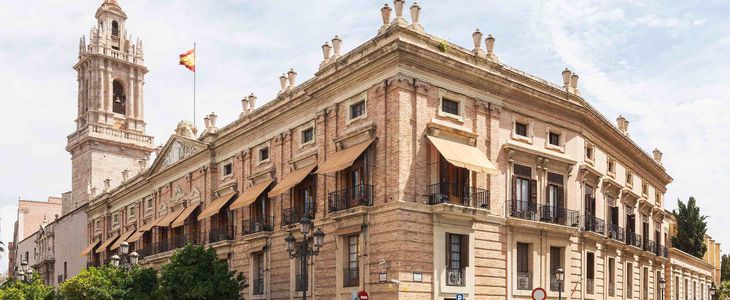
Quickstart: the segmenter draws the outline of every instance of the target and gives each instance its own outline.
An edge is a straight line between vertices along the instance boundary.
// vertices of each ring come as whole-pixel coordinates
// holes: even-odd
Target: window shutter
[[[464,268],[469,266],[469,236],[467,235],[460,235],[460,240],[461,244],[460,250],[461,248],[461,258],[460,256],[461,263],[461,267]]]
[[[445,250],[446,256],[445,254],[446,260],[446,268],[450,268],[451,266],[451,246],[450,248],[451,242],[451,235],[448,233],[446,233],[445,236]]]
[[[536,179],[532,179],[531,181],[530,192],[530,204],[531,204],[530,208],[537,203],[537,181]]]
[[[557,200],[557,205],[558,209],[563,209],[565,206],[564,200],[565,196],[564,186],[558,186],[558,190],[557,195],[558,199]]]
[[[512,175],[512,186],[511,184],[512,190],[512,201],[516,201],[517,199],[516,192],[517,194],[516,176],[514,175]],[[514,207],[514,204],[513,205]]]

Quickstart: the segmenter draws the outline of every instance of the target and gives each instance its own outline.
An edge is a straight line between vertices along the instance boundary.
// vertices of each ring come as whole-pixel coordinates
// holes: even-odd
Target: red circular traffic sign
[[[367,292],[365,291],[360,291],[358,294],[359,299],[362,300],[368,300],[369,298],[369,296]]]
[[[533,290],[531,295],[533,300],[542,300],[546,299],[546,295],[547,296],[546,292],[543,288],[539,288],[539,287]]]

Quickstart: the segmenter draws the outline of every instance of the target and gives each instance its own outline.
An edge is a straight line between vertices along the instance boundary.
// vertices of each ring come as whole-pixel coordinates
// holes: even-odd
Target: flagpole
[[[193,51],[195,59],[194,62],[194,83],[193,112],[193,119],[194,127],[196,124],[196,84],[197,64],[197,57],[196,44],[194,41],[194,47]]]

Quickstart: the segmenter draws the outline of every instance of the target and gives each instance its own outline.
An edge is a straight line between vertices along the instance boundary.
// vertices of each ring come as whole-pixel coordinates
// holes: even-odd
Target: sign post
[[[358,294],[359,300],[367,300],[369,299],[369,295],[368,294],[366,291],[360,291]]]

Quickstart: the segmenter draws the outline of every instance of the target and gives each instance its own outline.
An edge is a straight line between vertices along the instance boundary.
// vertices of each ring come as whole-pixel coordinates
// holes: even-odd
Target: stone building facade
[[[544,287],[550,297],[557,297],[556,270],[565,269],[566,277],[562,295],[570,299],[659,299],[659,278],[688,277],[667,288],[704,300],[713,277],[708,264],[668,247],[668,229],[673,220],[664,207],[665,188],[672,180],[661,163],[662,153],[655,149],[650,156],[629,138],[628,121],[620,116],[615,126],[580,96],[577,74],[563,70],[563,85],[555,85],[501,63],[494,51],[495,39],[474,31],[474,49],[467,49],[427,34],[419,22],[420,6],[399,0],[381,10],[383,22],[375,37],[344,54],[339,36],[322,46],[323,60],[314,77],[298,85],[294,69],[279,78],[281,86],[278,96],[259,108],[253,94],[243,99],[241,117],[219,129],[215,113],[205,117],[205,129],[199,136],[190,122],[181,122],[150,167],[123,176],[124,184],[93,195],[88,204],[88,245],[83,252],[92,264],[106,264],[125,240],[142,256],[141,264],[160,268],[175,250],[188,243],[211,246],[233,269],[246,273],[250,286],[243,291],[247,299],[294,299],[302,297],[301,270],[286,252],[284,237],[290,232],[298,234],[298,221],[306,214],[326,233],[323,248],[308,268],[308,293],[315,299],[350,299],[354,292],[365,290],[375,299],[454,299],[458,293],[469,299],[529,299],[533,288]],[[140,155],[152,148],[146,144],[135,149]],[[410,13],[410,22],[403,17],[406,8]]]
[[[41,224],[51,222],[60,216],[62,211],[62,198],[50,197],[46,201],[18,200],[17,220],[14,225],[13,232],[13,241],[8,244],[8,255],[9,261],[8,270],[8,274],[12,276],[17,268],[26,256],[25,251],[32,255],[30,244],[35,240],[27,238],[31,235],[39,230]],[[29,245],[18,246],[22,242]]]

